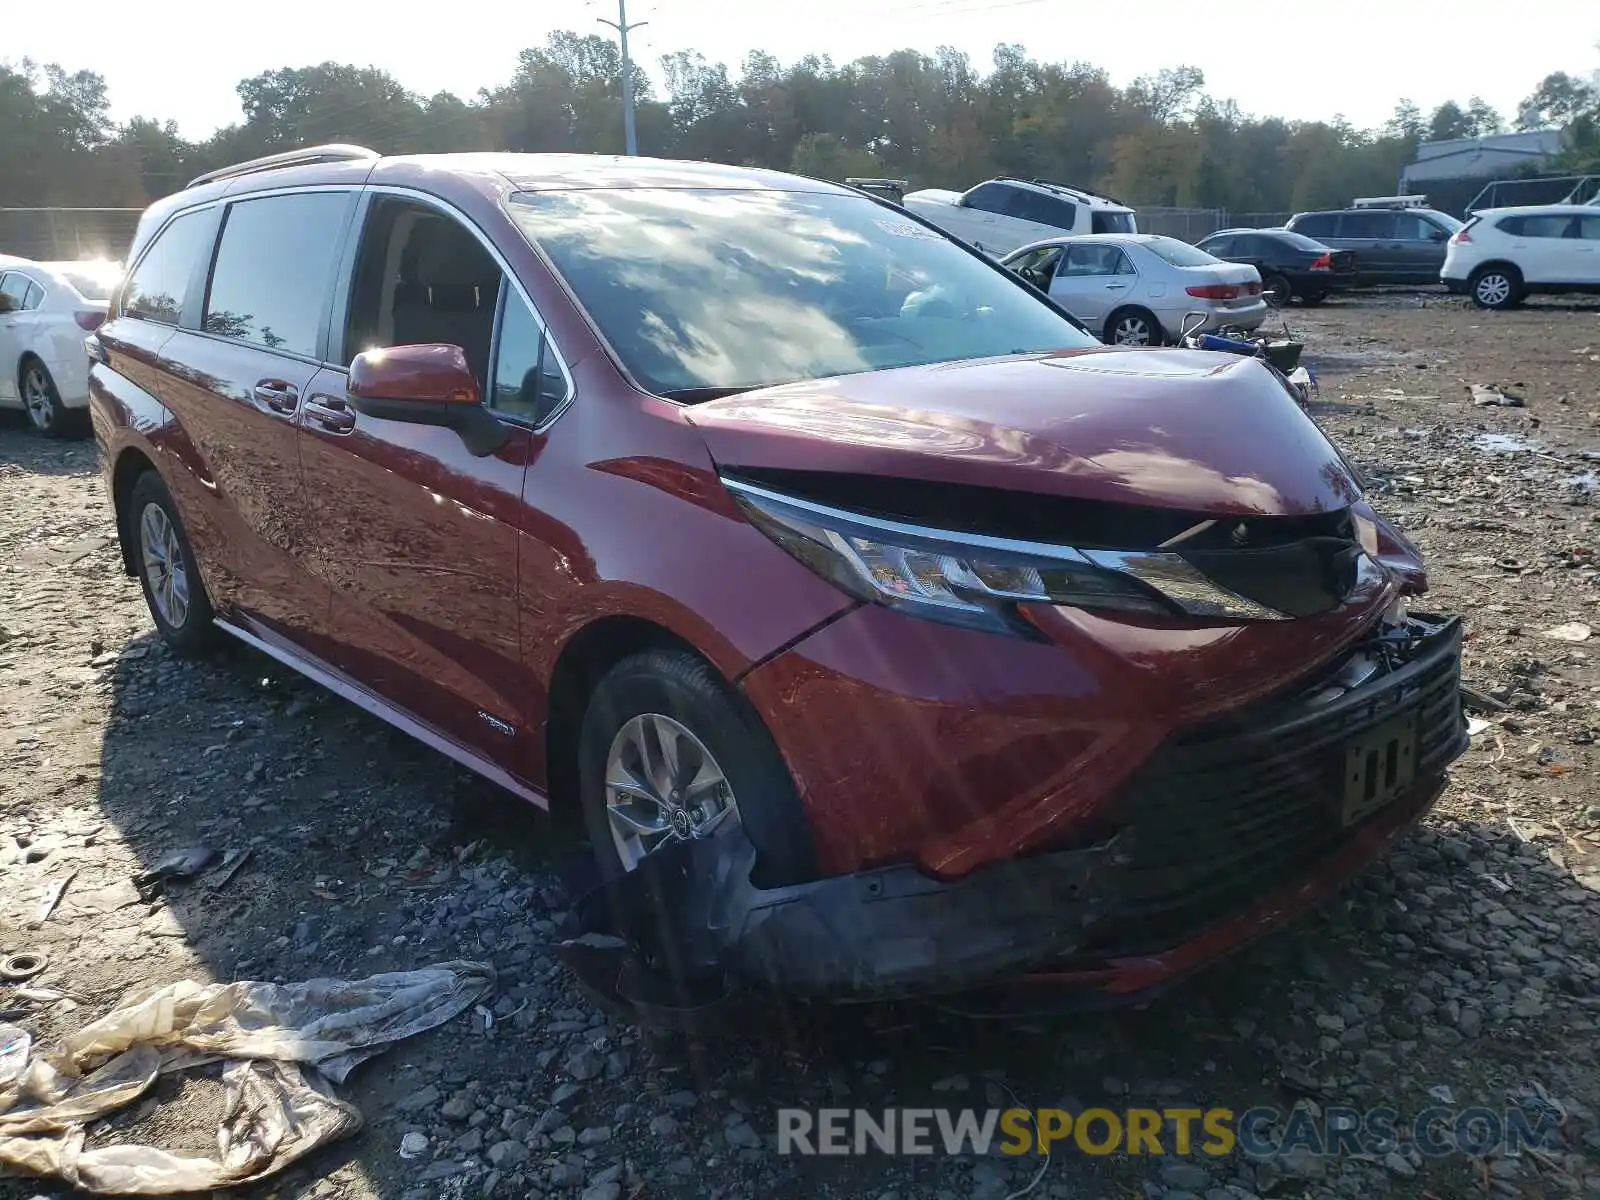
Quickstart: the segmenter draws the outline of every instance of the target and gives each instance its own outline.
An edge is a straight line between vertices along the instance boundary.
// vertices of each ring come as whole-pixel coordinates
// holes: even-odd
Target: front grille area
[[[1389,669],[1333,700],[1316,703],[1309,699],[1339,668],[1326,671],[1294,694],[1177,736],[1158,752],[1125,793],[1119,864],[1107,882],[1114,891],[1104,921],[1096,925],[1086,953],[1141,954],[1167,949],[1310,872],[1366,823],[1383,820],[1386,807],[1347,827],[1341,819],[1345,749],[1351,739],[1414,711],[1419,719],[1414,781],[1421,787],[1438,777],[1466,746],[1465,725],[1459,695],[1460,624],[1453,618],[1430,624],[1412,620],[1410,639],[1382,638],[1376,644]]]

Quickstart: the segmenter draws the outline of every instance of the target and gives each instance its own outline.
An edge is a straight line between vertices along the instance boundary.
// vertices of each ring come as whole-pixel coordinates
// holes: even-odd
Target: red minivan
[[[1191,351],[1109,349],[1013,275],[900,208],[850,188],[758,170],[631,158],[495,154],[394,157],[333,145],[261,159],[208,175],[146,212],[109,320],[90,340],[92,409],[128,571],[140,578],[161,636],[186,655],[227,634],[258,648],[536,804],[582,808],[609,918],[640,961],[673,976],[843,999],[949,992],[1020,980],[1072,985],[1102,998],[1141,996],[1301,910],[1379,853],[1431,806],[1463,744],[1457,620],[1407,611],[1427,583],[1414,548],[1367,505],[1356,473],[1263,362]]]

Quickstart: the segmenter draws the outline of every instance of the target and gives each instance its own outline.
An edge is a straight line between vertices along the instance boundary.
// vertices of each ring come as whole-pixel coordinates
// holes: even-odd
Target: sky
[[[1542,77],[1555,70],[1587,74],[1600,66],[1600,8],[1590,0],[1517,0],[1514,20],[1484,0],[1322,0],[1267,6],[1251,17],[1221,17],[1193,0],[779,0],[631,0],[628,20],[648,22],[631,36],[633,54],[659,81],[658,56],[689,48],[735,68],[748,49],[765,49],[787,64],[811,52],[841,61],[908,47],[930,53],[944,43],[966,51],[984,72],[997,42],[1018,42],[1039,60],[1085,60],[1105,69],[1118,86],[1166,66],[1193,65],[1203,69],[1209,93],[1254,115],[1323,120],[1339,112],[1359,127],[1381,125],[1402,96],[1428,111],[1448,98],[1464,103],[1475,90],[1508,117]],[[383,68],[416,93],[455,92],[467,99],[510,78],[519,48],[539,44],[555,28],[610,33],[596,18],[617,19],[616,0],[449,0],[438,9],[398,5],[381,19],[372,5],[328,0],[273,0],[265,21],[229,17],[213,0],[166,0],[157,19],[100,21],[90,30],[75,6],[13,1],[0,25],[0,60],[30,59],[99,72],[107,81],[115,119],[143,116],[177,120],[182,135],[195,140],[241,118],[234,86],[242,78],[281,66],[305,66],[329,60]]]

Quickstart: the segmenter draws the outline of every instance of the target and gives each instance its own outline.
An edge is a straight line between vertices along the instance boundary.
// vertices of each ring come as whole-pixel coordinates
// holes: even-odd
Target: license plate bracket
[[[1412,710],[1364,732],[1347,743],[1345,748],[1341,811],[1342,825],[1352,825],[1385,806],[1406,790],[1415,779],[1420,712]]]

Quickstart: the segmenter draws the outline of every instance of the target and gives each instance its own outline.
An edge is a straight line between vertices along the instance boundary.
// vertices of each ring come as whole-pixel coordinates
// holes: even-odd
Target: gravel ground
[[[1545,630],[1599,624],[1600,306],[1541,303],[1511,314],[1481,314],[1447,298],[1381,293],[1293,315],[1323,382],[1319,419],[1372,477],[1375,498],[1429,553],[1438,605],[1469,618],[1465,676],[1493,702],[1434,817],[1392,857],[1302,923],[1137,1013],[978,1025],[915,1006],[815,1016],[773,1012],[767,1038],[697,1042],[618,1025],[588,1004],[547,950],[562,926],[561,865],[582,849],[573,838],[441,758],[242,647],[199,666],[174,661],[155,638],[136,585],[119,572],[92,445],[38,442],[10,421],[0,437],[0,953],[43,950],[51,963],[30,985],[66,993],[53,1003],[0,998],[37,1037],[62,1032],[109,1007],[129,984],[196,979],[350,977],[464,957],[486,958],[500,971],[500,991],[487,1008],[397,1047],[356,1074],[344,1091],[368,1118],[364,1132],[245,1192],[256,1197],[878,1197],[1131,1197],[1600,1196],[1600,789],[1599,640],[1559,640]],[[1388,1154],[1269,1159],[1094,1156],[803,1159],[775,1154],[776,1109],[786,1106],[1280,1107],[1390,1106],[1405,1120],[1434,1104],[1564,1112],[1559,1147],[1515,1157],[1425,1159],[1407,1144]],[[164,900],[142,903],[129,880],[172,851],[196,844],[252,854],[226,885],[173,885]],[[144,1119],[210,1111],[205,1096],[165,1083]],[[1498,384],[1526,407],[1477,407],[1469,384]],[[65,1194],[51,1185],[0,1181],[0,1200]],[[35,928],[39,900],[67,879],[59,907]]]

